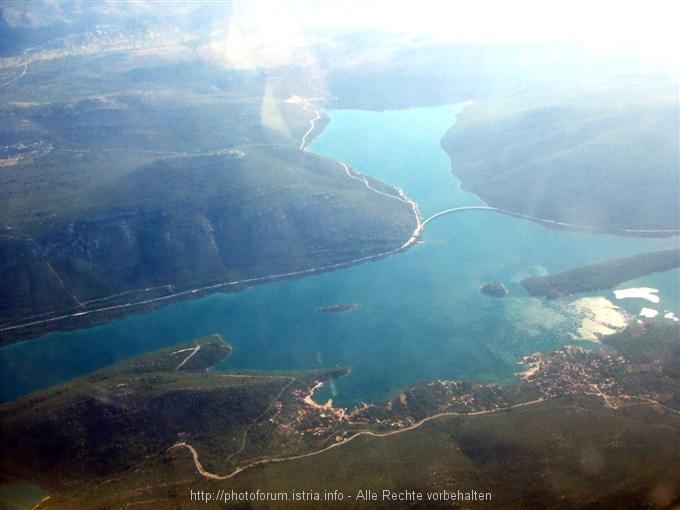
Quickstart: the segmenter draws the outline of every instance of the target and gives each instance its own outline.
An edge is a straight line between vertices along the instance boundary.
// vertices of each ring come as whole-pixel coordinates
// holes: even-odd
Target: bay
[[[108,324],[71,332],[57,332],[0,349],[0,398],[5,402],[25,393],[56,384],[130,356],[212,333],[220,333],[234,348],[233,355],[218,368],[226,370],[299,370],[341,365],[351,367],[351,374],[327,386],[316,396],[320,401],[331,397],[339,405],[350,406],[364,400],[382,400],[407,387],[433,379],[469,379],[504,383],[512,381],[520,356],[571,342],[583,316],[566,301],[545,301],[529,297],[518,283],[525,276],[557,271],[605,259],[676,246],[677,239],[630,238],[553,230],[527,220],[476,210],[441,217],[427,225],[421,243],[404,252],[380,260],[309,277],[254,286],[239,294],[216,294],[195,300],[175,303],[152,312],[130,316]],[[451,172],[448,158],[438,143],[464,104],[389,112],[331,111],[329,125],[309,150],[344,161],[358,171],[398,187],[417,202],[424,217],[451,207],[484,204],[476,195],[464,191]],[[667,277],[651,276],[665,306],[677,314],[678,273],[675,269]],[[479,287],[487,281],[503,281],[511,293],[500,300],[480,294]],[[342,313],[320,313],[318,308],[341,303],[356,303],[356,309]],[[596,293],[613,300],[611,292]]]

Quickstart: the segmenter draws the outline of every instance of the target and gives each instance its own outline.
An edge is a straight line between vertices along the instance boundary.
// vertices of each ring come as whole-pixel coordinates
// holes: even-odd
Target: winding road
[[[139,300],[121,304],[107,306],[45,318],[33,320],[35,316],[25,318],[26,322],[1,326],[0,332],[13,331],[78,317],[138,307],[168,301],[198,293],[211,291],[230,286],[268,282],[281,279],[314,274],[329,270],[343,268],[395,254],[411,247],[419,240],[428,224],[438,218],[448,215],[477,210],[489,211],[535,222],[549,226],[581,231],[615,234],[670,235],[680,235],[680,229],[606,229],[594,226],[574,224],[536,217],[517,212],[489,206],[461,206],[443,210],[432,215],[423,221],[417,204],[406,196],[402,190],[397,188],[397,195],[390,194],[377,189],[371,185],[367,177],[353,169],[343,162],[338,162],[347,177],[360,182],[370,190],[379,195],[405,203],[412,209],[416,222],[416,227],[412,234],[400,247],[380,253],[324,266],[283,273],[223,282],[172,293],[159,297]],[[305,150],[308,136],[314,131],[316,121],[321,118],[320,110],[316,109],[314,118],[310,120],[310,126],[300,142],[299,150]],[[95,299],[89,302],[101,302],[126,293],[124,292],[110,296]],[[304,111],[312,107],[311,101],[316,99],[304,98]],[[174,286],[167,284],[162,286],[170,290]],[[143,290],[150,291],[161,287],[155,287]],[[310,83],[311,88],[318,90]]]
[[[244,450],[246,446],[248,433],[251,427],[254,425],[274,407],[275,403],[279,400],[284,393],[297,379],[294,377],[289,377],[283,376],[282,379],[288,379],[289,381],[279,392],[274,398],[266,409],[251,421],[244,430],[241,442],[239,449],[229,455],[226,460],[228,462],[235,456],[240,454]],[[196,456],[194,461],[198,462]],[[200,463],[200,461],[197,465],[197,470]]]
[[[419,211],[416,203],[406,197],[402,190],[397,189],[398,195],[389,194],[372,187],[368,179],[361,174],[351,169],[344,162],[338,162],[344,172],[349,178],[359,181],[370,190],[379,195],[405,203],[412,209],[416,223],[416,228],[411,236],[404,244],[397,248],[383,252],[329,265],[289,272],[270,275],[223,282],[172,293],[160,297],[140,300],[116,305],[112,305],[35,320],[0,327],[0,332],[16,330],[60,321],[72,318],[128,309],[158,303],[192,295],[201,292],[213,291],[224,287],[267,282],[288,278],[314,274],[329,270],[343,268],[381,258],[400,252],[414,244],[417,238],[416,234],[421,228],[421,221]],[[127,293],[123,292],[114,295],[91,300],[101,302]],[[143,289],[149,291],[164,288],[172,289],[173,285],[167,284],[162,286]]]
[[[300,143],[299,150],[305,150],[307,143],[307,139],[315,129],[315,124],[321,117],[319,110],[315,110],[315,117],[310,120],[310,126],[308,130],[304,134]],[[311,104],[308,99],[304,99],[303,111],[307,111]]]
[[[401,189],[397,189],[398,195],[388,194],[373,187],[366,177],[352,169],[343,162],[339,162],[345,174],[350,178],[360,182],[376,194],[408,204],[412,209],[416,222],[416,228],[406,242],[397,248],[383,252],[329,265],[283,273],[223,282],[168,294],[164,296],[116,305],[112,305],[53,317],[0,327],[0,332],[17,330],[72,318],[138,307],[171,300],[202,292],[213,291],[224,287],[268,282],[288,278],[309,275],[330,270],[349,267],[353,265],[378,259],[398,253],[413,246],[422,235],[427,225],[436,219],[448,215],[477,210],[493,212],[531,221],[550,226],[568,229],[613,234],[648,234],[679,235],[680,229],[625,229],[615,230],[556,221],[489,206],[464,206],[447,209],[434,214],[422,221],[417,204],[406,196]],[[96,299],[96,301],[107,300],[110,296]],[[172,288],[169,284],[161,287]]]
[[[495,207],[480,205],[454,207],[440,211],[422,220],[417,204],[406,196],[402,190],[397,189],[397,195],[387,193],[372,186],[368,178],[351,168],[343,162],[338,162],[347,177],[360,182],[371,191],[379,195],[405,203],[412,209],[416,222],[416,227],[408,240],[401,247],[377,254],[358,258],[349,261],[296,271],[246,279],[229,281],[173,293],[156,298],[103,307],[0,328],[0,332],[19,329],[76,317],[146,305],[234,285],[257,283],[313,274],[319,272],[346,267],[395,254],[414,245],[423,234],[427,225],[440,217],[471,211],[487,211],[527,220],[549,226],[575,230],[614,234],[649,234],[676,235],[680,233],[679,229],[621,229],[615,230],[586,225],[580,225],[541,218]],[[227,474],[221,475],[210,472],[203,467],[196,448],[187,442],[179,442],[169,447],[168,451],[184,448],[190,452],[197,472],[206,479],[217,480],[225,480],[230,479],[249,469],[261,465],[291,461],[323,454],[328,451],[342,446],[362,436],[382,438],[414,430],[429,422],[443,417],[464,416],[464,417],[496,414],[502,411],[524,407],[547,401],[550,398],[543,397],[514,405],[507,408],[466,413],[452,412],[442,412],[422,419],[410,426],[405,428],[382,433],[365,430],[359,431],[343,440],[317,450],[306,453],[284,457],[261,458],[239,467]],[[269,406],[245,428],[240,446],[235,452],[228,456],[228,460],[241,453],[245,448],[249,430],[258,420],[269,412],[274,404],[296,379],[292,378],[281,390]],[[310,127],[303,136],[299,147],[300,151],[306,148],[308,138],[315,129],[315,124],[321,117],[320,111],[315,110],[315,116],[310,121]],[[194,348],[186,349],[172,353],[189,352],[188,356],[176,367],[177,372],[200,350],[200,345]],[[642,397],[634,397],[640,400],[677,414],[678,412],[650,399]],[[125,294],[121,293],[107,297],[95,299],[89,302],[106,300]],[[50,498],[46,496],[33,508],[38,508]],[[305,99],[303,109],[311,108],[310,100]],[[148,292],[157,288],[143,289]],[[163,287],[172,288],[168,285]]]
[[[410,426],[404,428],[382,433],[374,432],[367,430],[360,431],[343,440],[339,441],[321,449],[302,454],[285,457],[262,458],[237,468],[229,474],[220,475],[207,471],[201,464],[197,450],[187,442],[180,442],[169,447],[167,451],[172,451],[178,448],[186,448],[192,455],[197,472],[205,478],[215,480],[228,480],[247,470],[260,465],[290,461],[319,455],[335,448],[340,447],[361,436],[367,436],[379,438],[391,436],[414,430],[431,421],[444,417],[466,417],[496,414],[545,402],[557,397],[542,396],[533,400],[519,403],[505,408],[470,412],[466,413],[454,412],[442,412],[424,418]],[[680,414],[677,410],[665,406],[654,400],[642,397],[631,397],[630,399],[637,399],[647,404],[675,414]]]
[[[229,474],[220,475],[206,471],[200,461],[198,452],[190,443],[180,442],[169,447],[167,451],[172,451],[178,448],[185,448],[191,452],[197,472],[205,478],[215,480],[226,480],[232,478],[245,471],[259,465],[291,461],[319,455],[335,448],[340,447],[361,436],[367,436],[379,438],[396,435],[416,429],[429,422],[443,417],[462,416],[466,417],[492,414],[496,414],[509,409],[514,409],[540,403],[549,399],[541,396],[540,398],[514,405],[508,408],[483,411],[475,411],[467,413],[449,412],[442,412],[422,419],[409,427],[382,433],[365,430],[356,433],[346,439],[332,444],[324,448],[303,454],[284,457],[263,458],[237,468]]]

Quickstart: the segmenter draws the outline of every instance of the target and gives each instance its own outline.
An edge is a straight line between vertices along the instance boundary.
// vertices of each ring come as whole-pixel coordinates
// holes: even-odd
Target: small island
[[[507,296],[508,292],[507,288],[503,284],[499,282],[490,282],[486,283],[480,287],[480,292],[488,296],[497,297],[501,298]]]
[[[327,313],[336,313],[347,312],[355,310],[359,305],[352,303],[347,303],[345,304],[336,304],[328,306],[318,308],[317,311]]]

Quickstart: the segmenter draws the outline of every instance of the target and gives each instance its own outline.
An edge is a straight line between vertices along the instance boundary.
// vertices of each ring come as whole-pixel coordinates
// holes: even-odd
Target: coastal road
[[[286,457],[263,458],[237,468],[229,474],[221,475],[209,472],[204,468],[200,461],[198,452],[191,444],[184,442],[180,442],[173,445],[167,450],[170,451],[180,448],[185,448],[191,453],[197,472],[202,476],[208,479],[215,480],[226,480],[232,478],[245,471],[253,467],[260,465],[290,461],[319,455],[332,449],[340,447],[361,436],[367,436],[381,438],[403,433],[416,429],[429,422],[443,417],[462,416],[478,416],[492,414],[497,414],[509,408],[501,409],[481,411],[475,411],[467,413],[447,412],[438,413],[434,415],[424,418],[411,426],[383,433],[374,432],[366,430],[358,432],[344,440],[332,444],[324,448],[307,453]],[[545,396],[540,398],[511,406],[509,409],[524,407],[543,402],[548,400]]]

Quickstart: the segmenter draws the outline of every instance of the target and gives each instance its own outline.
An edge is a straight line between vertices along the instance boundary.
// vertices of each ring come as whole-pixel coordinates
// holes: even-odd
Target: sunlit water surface
[[[523,277],[557,271],[596,261],[677,245],[677,238],[663,240],[596,235],[553,230],[531,222],[486,211],[469,211],[439,218],[428,225],[422,243],[402,253],[381,260],[310,277],[255,286],[239,294],[216,294],[193,301],[179,302],[152,312],[127,317],[109,324],[73,332],[55,333],[0,349],[0,395],[5,401],[137,354],[217,332],[234,346],[233,354],[219,369],[290,370],[346,365],[352,368],[351,374],[318,392],[317,399],[333,397],[336,404],[348,406],[364,400],[386,399],[403,388],[432,379],[470,379],[505,383],[511,381],[521,355],[579,341],[572,339],[585,314],[564,301],[548,301],[530,298],[518,283]],[[330,111],[331,122],[310,150],[345,161],[359,171],[399,187],[418,203],[424,217],[446,208],[484,203],[475,195],[463,191],[451,173],[448,157],[440,146],[440,138],[452,126],[461,105],[388,112]],[[679,313],[678,269],[636,280],[631,285],[659,288],[661,304],[650,306]],[[478,287],[488,281],[502,281],[510,290],[503,300],[482,295]],[[635,315],[648,303],[638,299],[616,301],[611,291],[599,293]],[[317,308],[338,303],[355,303],[359,307],[347,313],[319,313]]]

